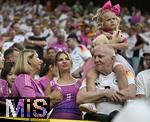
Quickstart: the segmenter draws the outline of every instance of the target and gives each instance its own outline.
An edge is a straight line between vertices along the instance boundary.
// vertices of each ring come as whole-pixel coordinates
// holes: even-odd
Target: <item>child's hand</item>
[[[115,31],[112,36],[112,39],[113,43],[119,43],[123,42],[124,38],[122,33],[120,32],[122,31]]]
[[[123,99],[122,101],[122,97],[125,95],[120,92],[116,91],[112,89],[107,89],[104,91],[106,91],[105,95],[106,93],[106,98],[108,98],[108,100],[112,101],[110,102],[118,103],[122,103]],[[119,94],[118,95],[118,93],[119,93]]]

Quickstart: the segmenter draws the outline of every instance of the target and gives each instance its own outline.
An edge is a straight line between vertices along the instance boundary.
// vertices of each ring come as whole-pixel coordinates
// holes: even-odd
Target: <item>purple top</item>
[[[41,77],[38,81],[40,82],[38,83],[40,87],[42,90],[42,91],[46,91],[45,90],[48,85],[48,83],[51,81],[46,77],[48,76],[45,76]]]
[[[54,43],[50,46],[53,48],[58,52],[61,51],[67,51],[68,53],[69,49],[67,43],[63,42],[65,43],[61,43],[57,42],[55,43]]]
[[[141,16],[135,15],[136,16],[132,16],[131,21],[132,24],[135,24],[140,22],[141,18]]]
[[[79,80],[78,79],[75,83],[66,85],[59,85],[56,81],[52,80],[51,82],[50,80],[51,87],[52,85],[52,90],[57,89],[59,89],[63,96],[63,100],[61,102],[54,106],[54,108],[50,118],[65,119],[82,119],[82,112],[80,111],[78,106],[76,102],[76,96],[78,92],[81,85],[81,81]]]
[[[8,97],[9,95],[8,88],[8,84],[6,80],[4,80],[0,79],[0,97]]]
[[[12,92],[14,97],[44,97],[44,94],[40,87],[39,87],[37,83],[30,75],[26,74],[20,74],[20,76],[19,74],[13,84],[12,88]],[[21,101],[20,106],[23,106],[23,104]]]

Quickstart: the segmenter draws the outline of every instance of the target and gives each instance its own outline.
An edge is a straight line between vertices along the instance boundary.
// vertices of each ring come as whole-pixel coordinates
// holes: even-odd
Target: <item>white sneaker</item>
[[[79,105],[80,112],[81,111],[89,113],[96,113],[97,111],[96,107],[94,103],[85,103],[87,104],[83,104]]]

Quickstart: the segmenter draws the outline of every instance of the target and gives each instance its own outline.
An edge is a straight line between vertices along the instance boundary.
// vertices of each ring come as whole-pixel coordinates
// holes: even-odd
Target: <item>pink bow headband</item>
[[[108,1],[102,6],[102,10],[110,10],[115,13],[115,14],[119,16],[120,14],[120,5],[118,4],[114,6],[112,6],[112,4],[110,0]]]

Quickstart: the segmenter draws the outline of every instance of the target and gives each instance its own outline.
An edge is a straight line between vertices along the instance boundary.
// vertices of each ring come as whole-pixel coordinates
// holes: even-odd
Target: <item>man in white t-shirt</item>
[[[86,84],[87,83],[83,82],[81,88],[78,93],[77,98],[77,103],[81,104],[85,103],[96,102],[97,112],[97,114],[88,114],[88,120],[99,120],[101,121],[113,119],[109,116],[113,116],[114,112],[113,114],[112,112],[120,111],[122,109],[123,105],[122,105],[125,101],[134,97],[135,95],[135,89],[136,91],[135,85],[134,74],[133,76],[132,72],[126,72],[127,77],[128,81],[128,87],[120,91],[119,90],[117,82],[117,79],[114,72],[113,73],[113,68],[115,61],[115,53],[114,49],[111,48],[106,45],[103,45],[95,49],[94,54],[94,58],[96,66],[96,70],[98,73],[98,77],[95,83],[97,87],[97,90],[95,91],[86,91]]]
[[[67,38],[67,42],[70,48],[71,48],[71,52],[70,54],[73,62],[73,66],[71,71],[73,74],[73,76],[78,77],[80,77],[80,73],[81,74],[83,70],[83,66],[87,60],[91,58],[92,56],[89,50],[83,45],[78,42],[78,39],[76,35],[74,34],[70,34]]]
[[[150,52],[146,53],[143,54],[144,58],[144,59],[146,70],[139,72],[136,78],[136,83],[137,87],[136,98],[140,98],[144,99],[143,98],[149,101],[150,103]]]

